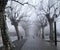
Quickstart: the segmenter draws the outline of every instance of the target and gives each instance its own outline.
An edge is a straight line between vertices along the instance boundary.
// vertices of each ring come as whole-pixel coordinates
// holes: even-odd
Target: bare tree
[[[43,16],[42,15],[38,17],[41,19],[39,20],[40,26],[42,30],[42,39],[44,39],[44,29],[47,25],[47,19]]]
[[[26,13],[24,13],[20,15],[21,12],[20,11],[21,9],[19,8],[16,12],[16,6],[14,9],[12,6],[8,6],[8,7],[5,8],[8,9],[7,13],[12,25],[14,25],[17,35],[19,41],[20,37],[19,36],[18,23],[23,20],[20,20],[24,17],[27,17]],[[29,4],[28,2],[24,3],[20,3],[20,2],[15,0],[11,0],[11,5],[14,3],[12,3],[13,1],[20,4],[22,9],[22,6],[24,6],[26,4],[30,5]],[[14,11],[13,12],[13,10],[14,10]],[[18,18],[18,19],[17,20],[17,18]]]
[[[18,41],[21,38],[19,36],[18,24],[20,22],[23,17],[27,17],[27,15],[26,14],[22,14],[20,17],[19,17],[20,14],[16,13],[21,10],[18,10],[17,12],[13,12],[13,9],[17,10],[16,9],[9,6],[5,8],[9,8],[10,9],[10,11],[8,10],[7,14],[8,13],[8,15],[13,26],[14,25],[16,32],[17,33]],[[23,6],[26,4],[35,7],[27,2],[26,3],[21,3],[21,2],[15,0],[11,0],[11,5],[12,5],[12,1],[16,2],[16,3],[18,3]],[[18,20],[16,20],[19,17],[19,19]],[[10,12],[10,11],[12,11]]]
[[[43,2],[44,0],[42,0],[40,1],[41,4],[40,3],[39,10],[40,12],[45,12],[41,14],[45,15],[46,18],[48,19],[49,25],[50,26],[50,36],[49,37],[52,42],[55,39],[53,38],[53,23],[54,23],[54,19],[55,17],[57,18],[57,17],[59,17],[60,14],[60,10],[59,10],[59,14],[56,13],[57,11],[60,8],[60,6],[58,6],[58,3],[59,1],[56,1],[56,2],[53,1],[52,4],[51,4],[50,0],[48,0],[48,5],[46,6],[48,8],[46,9],[43,7],[44,6],[44,3]],[[54,12],[51,18],[51,9],[54,8]],[[35,10],[38,10],[36,9],[36,6],[30,5],[35,8]],[[38,17],[40,14],[38,14],[38,12],[36,12]],[[53,3],[53,2],[55,2]],[[52,1],[52,0],[51,1]]]
[[[56,2],[51,5],[50,5],[51,4],[50,2],[50,0],[48,1],[47,11],[44,9],[42,4],[43,4],[43,0],[42,0],[41,5],[42,6],[42,10],[45,12],[45,15],[48,20],[49,23],[49,26],[50,26],[50,36],[49,37],[50,37],[50,40],[53,41],[54,39],[53,39],[53,23],[54,23],[54,18],[55,16],[58,17],[60,13],[60,10],[59,10],[59,14],[56,14],[56,11],[59,7],[56,6],[56,8],[55,6],[58,2]],[[50,12],[52,8],[54,8],[54,13],[51,18],[51,12]],[[55,8],[54,7],[55,7]]]
[[[10,7],[6,7],[10,9],[11,13],[8,11],[7,13],[12,25],[14,25],[15,29],[17,34],[18,40],[20,39],[18,27],[18,23],[20,22],[23,17],[26,17],[28,17],[26,15],[24,16],[25,15],[23,14],[19,17],[20,13],[18,15],[18,12],[19,10],[15,12],[14,10],[13,12],[14,8]],[[20,18],[18,19],[17,20],[18,17]],[[15,10],[16,10],[16,9],[15,8]]]

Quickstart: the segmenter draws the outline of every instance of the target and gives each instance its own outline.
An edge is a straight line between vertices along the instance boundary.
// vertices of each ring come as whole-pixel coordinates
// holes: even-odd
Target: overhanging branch
[[[49,7],[51,8],[58,2],[56,2]]]
[[[18,2],[20,1],[12,0],[13,1],[18,3],[22,5],[27,4],[28,4],[28,2],[24,3]]]
[[[35,8],[35,9],[37,8],[33,5],[28,3],[29,2],[24,3],[18,2],[20,1],[12,0],[13,1],[18,3],[22,5],[28,4],[29,5]]]

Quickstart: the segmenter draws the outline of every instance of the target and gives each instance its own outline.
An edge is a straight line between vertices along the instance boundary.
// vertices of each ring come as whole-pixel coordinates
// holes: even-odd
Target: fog
[[[31,0],[19,0],[19,2],[24,3],[27,2],[33,5],[36,6],[37,10],[35,11],[35,9],[32,6],[29,6],[26,4],[25,5],[21,7],[21,5],[15,2],[12,2],[12,5],[14,8],[16,8],[16,12],[17,10],[22,9],[19,11],[20,13],[19,13],[20,14],[19,16],[17,19],[21,16],[21,14],[26,14],[26,16],[29,16],[25,18],[23,20],[28,21],[29,24],[26,23],[24,25],[26,25],[26,26],[23,27],[23,26],[22,26],[23,24],[19,24],[19,25],[18,27],[21,34],[25,34],[25,31],[28,35],[34,35],[34,34],[37,34],[39,31],[40,27],[38,26],[39,25],[39,23],[36,24],[35,25],[36,21],[38,21],[40,19],[38,18],[37,13],[41,13],[39,12],[39,5],[41,5],[41,3],[40,2],[41,0],[33,0],[31,1]],[[9,18],[7,18],[6,22],[7,22],[8,30],[9,32],[16,32],[15,29],[13,25],[11,25],[11,21],[9,20]],[[60,30],[60,17],[58,17],[56,23],[57,24],[57,32],[59,32],[60,33],[59,29]],[[48,0],[45,0],[43,1],[44,5],[43,4],[44,8],[46,8],[46,5],[48,4]],[[49,33],[49,23],[48,26],[45,27],[45,33]],[[11,6],[11,1],[9,0],[9,2],[7,3],[7,6]],[[53,0],[50,1],[50,3],[55,2],[56,0],[55,1]],[[36,14],[36,11],[38,11]],[[16,7],[16,5],[18,6]],[[25,29],[24,27],[26,27]],[[38,5],[38,4],[40,4]],[[22,21],[21,22],[22,23]],[[15,10],[14,10],[15,11]],[[35,22],[35,23],[34,23]],[[28,25],[28,26],[27,25]]]

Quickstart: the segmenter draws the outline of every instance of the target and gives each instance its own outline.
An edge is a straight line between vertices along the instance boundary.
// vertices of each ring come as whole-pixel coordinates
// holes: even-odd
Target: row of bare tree
[[[57,1],[51,4],[50,2],[50,0],[48,0],[48,5],[46,7],[47,7],[47,9],[44,8],[44,3],[43,2],[43,0],[40,3],[41,3],[40,12],[42,12],[43,9],[44,13],[42,13],[47,18],[47,20],[45,20],[45,18],[42,19],[40,22],[41,23],[41,27],[42,27],[42,38],[44,38],[44,26],[47,26],[47,22],[46,21],[48,21],[49,24],[49,28],[50,28],[50,35],[49,35],[49,38],[50,38],[51,42],[54,41],[54,32],[53,31],[55,30],[53,29],[53,25],[55,21],[55,18],[58,18],[60,14],[60,7],[58,6],[59,4],[58,3],[59,3],[59,1]],[[53,11],[53,15],[51,16],[51,10]],[[59,13],[57,14],[57,13]],[[44,21],[45,20],[45,22]],[[45,23],[45,25],[44,24]],[[58,12],[57,12],[58,11]],[[39,15],[39,14],[38,14]],[[41,17],[42,18],[42,17]]]
[[[60,8],[55,6],[57,5],[56,4],[59,2],[53,3],[50,7],[50,3],[49,2],[51,1],[48,1],[47,12],[43,7],[43,0],[39,3],[41,3],[41,9],[39,10],[41,13],[42,9],[45,13],[46,14],[43,14],[48,20],[50,27],[50,40],[53,40],[53,25],[55,16],[57,16],[58,17],[60,13],[60,10],[58,15],[56,14],[56,10]],[[21,38],[19,36],[18,23],[20,22],[21,18],[25,17],[22,15],[24,15],[23,13],[17,21],[17,19],[19,16],[19,14],[17,13],[19,10],[15,12],[13,11],[14,9],[17,10],[14,8],[11,7],[13,6],[9,7],[9,6],[6,8],[11,10],[7,10],[9,11],[7,13],[9,18],[10,18],[12,25],[14,25],[17,35],[18,39]],[[40,21],[42,29],[43,29],[42,34],[43,39],[44,38],[43,33],[44,35],[44,28],[47,24],[46,20],[47,22],[47,20],[42,17],[40,17]],[[32,6],[34,5],[27,3],[29,2],[24,3],[20,3],[19,1],[12,0],[11,3],[12,5],[12,1],[14,1],[18,3],[23,6],[25,4],[27,4],[33,7],[34,9],[35,7],[35,11],[36,10],[35,6]],[[54,9],[54,15],[53,13],[52,18],[50,14],[52,13],[50,12],[53,7]],[[40,14],[37,14],[38,17]],[[9,12],[10,11],[12,12]]]

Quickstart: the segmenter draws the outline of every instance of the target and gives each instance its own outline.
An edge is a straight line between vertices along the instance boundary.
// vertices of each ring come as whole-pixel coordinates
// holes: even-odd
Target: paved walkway
[[[21,50],[59,50],[53,45],[55,44],[52,44],[43,40],[42,40],[39,38],[30,37],[29,39],[28,37],[28,39],[24,45],[23,46]]]
[[[55,45],[48,42],[45,42],[47,41],[40,39],[42,38],[34,37],[30,37],[27,39],[28,40],[24,39],[20,41],[16,41],[12,42],[15,44],[15,49],[13,50],[60,50],[60,42],[58,43],[59,45],[57,47],[53,46]],[[2,48],[0,48],[0,50],[2,50]]]
[[[23,46],[27,39],[22,39],[21,41],[17,41],[13,42],[15,45],[15,49],[13,50],[21,50],[22,46]]]

